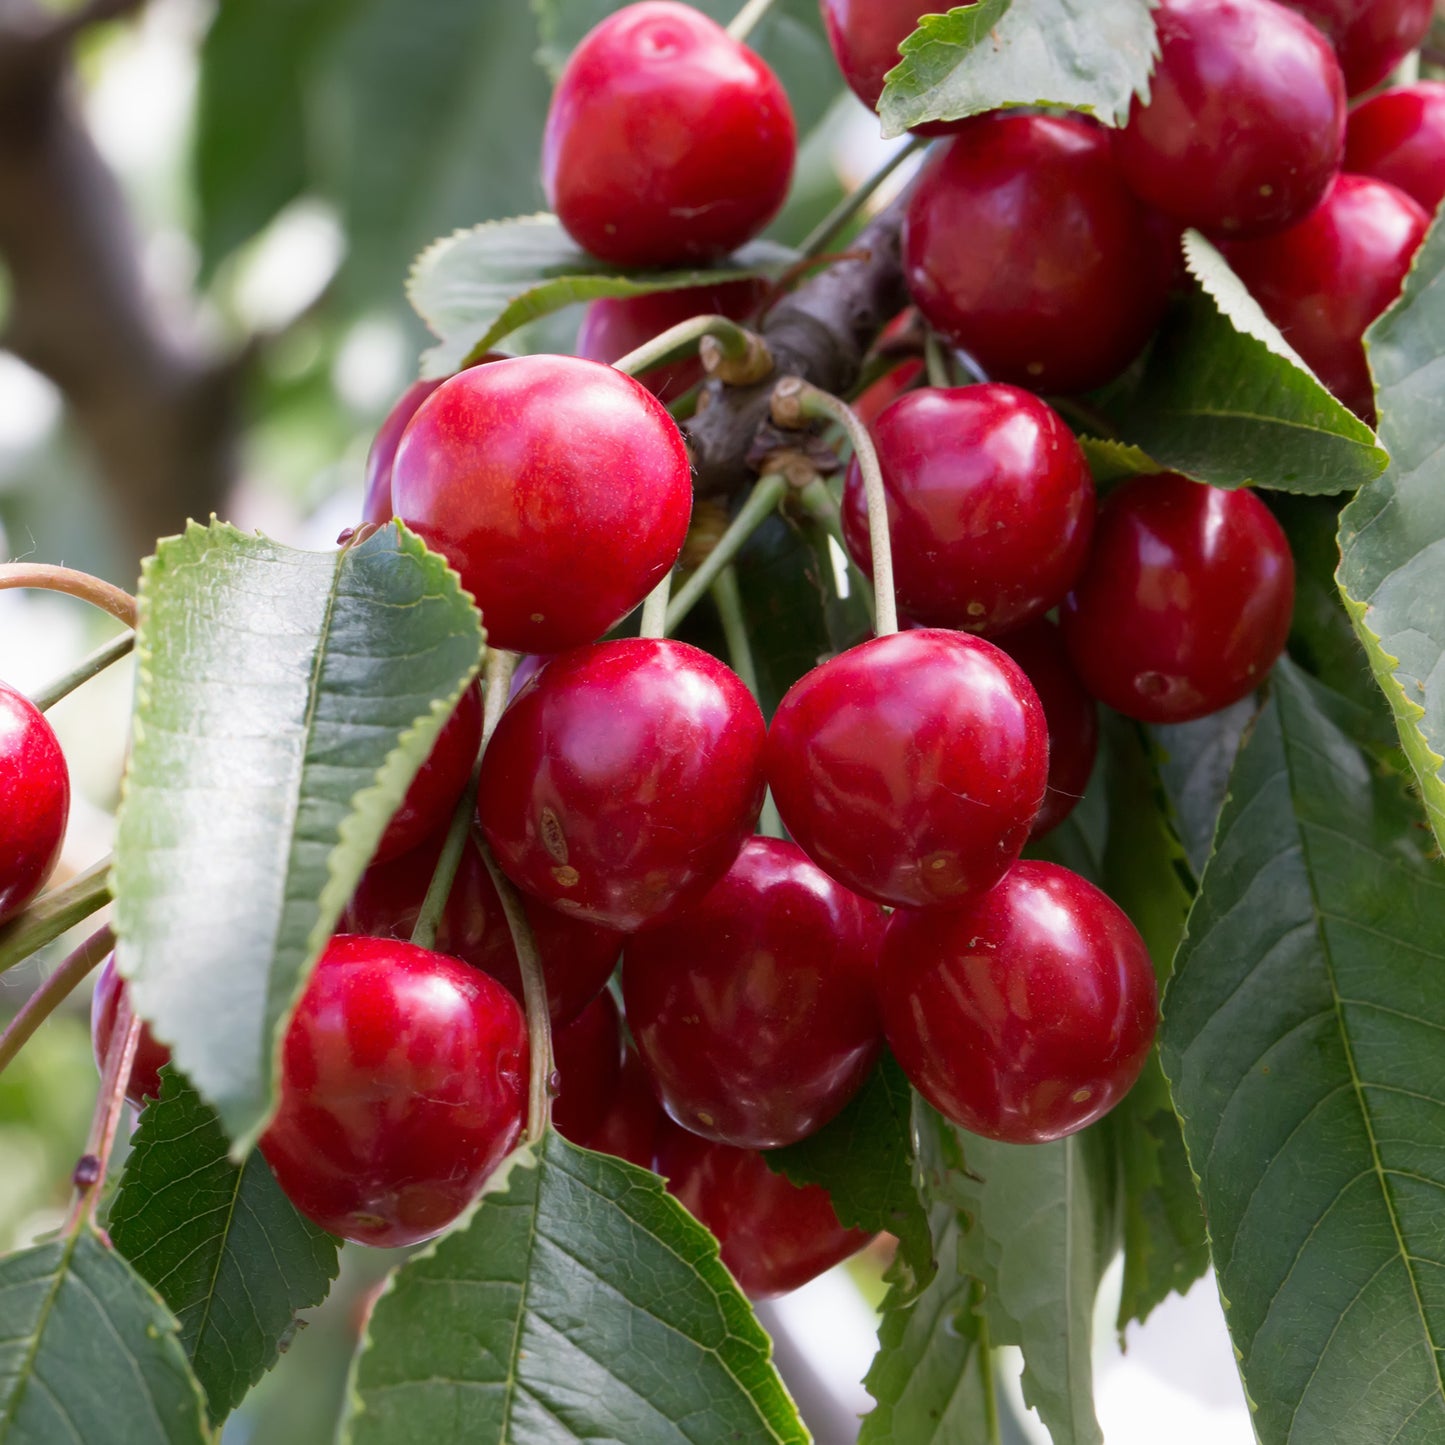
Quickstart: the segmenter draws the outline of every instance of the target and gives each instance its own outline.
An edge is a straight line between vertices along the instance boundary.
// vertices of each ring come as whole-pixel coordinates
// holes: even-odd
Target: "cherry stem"
[[[980,1351],[980,1365],[982,1377],[986,1438],[988,1445],[998,1445],[1001,1439],[996,1389],[995,1361],[986,1317],[980,1312],[979,1319],[978,1347]]]
[[[46,564],[10,563],[0,565],[0,590],[15,588],[34,588],[60,592],[91,603],[131,628],[137,624],[137,602],[129,593],[87,573],[61,566]]]
[[[773,418],[779,426],[796,428],[806,420],[829,420],[839,425],[849,438],[864,481],[869,522],[874,590],[875,636],[890,636],[898,630],[886,497],[881,470],[869,431],[855,412],[839,399],[795,376],[779,382],[772,397]]]
[[[763,379],[771,372],[772,362],[762,338],[728,318],[714,314],[695,317],[674,325],[613,363],[615,369],[633,377],[657,367],[699,353],[703,342],[710,341],[705,358],[709,372],[735,384]]]
[[[642,609],[638,636],[657,640],[666,636],[672,580],[672,572],[670,568],[645,600]]]
[[[809,518],[823,529],[836,545],[846,561],[851,589],[856,590],[865,603],[870,615],[874,612],[875,604],[872,583],[855,562],[848,550],[843,531],[839,505],[828,485],[818,477],[797,493],[797,499]]]
[[[76,1193],[63,1227],[65,1236],[73,1236],[92,1216],[101,1193],[141,1033],[142,1021],[132,1010],[125,990],[119,993],[112,1037],[106,1055],[100,1088],[85,1151],[75,1171]]]
[[[550,1126],[552,1101],[551,1080],[554,1069],[551,1024],[545,977],[531,926],[526,916],[521,898],[511,881],[502,873],[483,837],[476,831],[475,840],[497,892],[511,935],[522,979],[530,1058],[527,1125],[526,1136],[529,1143],[537,1144]]]
[[[766,15],[771,8],[775,0],[747,0],[747,2],[726,27],[726,32],[729,37],[738,42],[744,42],[755,27]]]
[[[937,334],[930,329],[925,338],[925,364],[929,385],[941,389],[951,389],[957,384],[950,368],[947,354]]]
[[[498,649],[492,649],[488,652],[483,676],[484,699],[483,725],[480,752],[484,751],[509,701],[512,677],[519,659],[517,653]]]
[[[877,190],[906,160],[928,144],[927,138],[915,136],[905,145],[896,150],[893,155],[827,214],[801,243],[800,252],[803,258],[811,258],[825,251],[861,210]]]
[[[695,604],[711,587],[721,573],[733,560],[751,535],[776,509],[788,486],[785,475],[775,471],[762,475],[736,515],[708,555],[671,600],[666,611],[665,635],[674,631]]]
[[[30,697],[38,711],[45,712],[77,688],[132,651],[135,641],[135,632],[127,630],[96,649],[67,672]]]
[[[44,1021],[110,951],[115,940],[108,924],[96,932],[69,955],[51,975],[42,982],[0,1035],[0,1073],[7,1067]]]
[[[22,913],[0,928],[0,974],[12,968],[89,916],[110,901],[109,876],[112,860],[108,855],[62,886],[44,894]]]

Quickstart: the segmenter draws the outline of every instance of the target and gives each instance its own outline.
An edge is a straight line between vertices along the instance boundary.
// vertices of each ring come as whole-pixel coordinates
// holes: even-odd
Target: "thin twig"
[[[134,646],[136,635],[134,631],[127,630],[95,650],[63,675],[31,695],[31,700],[40,712],[45,712],[77,688],[131,652]]]
[[[92,1218],[102,1189],[142,1029],[142,1020],[132,1012],[127,992],[121,991],[118,998],[113,1032],[106,1057],[99,1094],[85,1151],[75,1170],[75,1195],[63,1227],[63,1235],[72,1236]]]
[[[118,587],[81,571],[57,565],[33,563],[0,563],[0,590],[15,588],[34,588],[59,592],[88,602],[106,612],[133,629],[137,621],[137,600]]]
[[[109,876],[113,859],[108,856],[91,866],[62,886],[42,895],[24,911],[0,928],[0,974],[15,966],[95,912],[110,901]]]
[[[4,1070],[39,1027],[106,955],[114,945],[113,933],[108,924],[93,934],[67,957],[59,966],[35,991],[13,1018],[0,1037],[0,1073]]]
[[[755,27],[766,15],[775,0],[747,0],[747,2],[725,29],[729,37],[739,42],[745,41]]]
[[[905,145],[899,148],[877,169],[825,216],[803,241],[799,249],[804,258],[813,257],[824,251],[842,232],[884,182],[908,159],[928,144],[927,139],[915,136]]]

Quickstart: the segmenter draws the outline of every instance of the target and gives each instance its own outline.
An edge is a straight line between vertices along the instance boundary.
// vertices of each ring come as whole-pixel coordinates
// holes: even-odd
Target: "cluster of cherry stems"
[[[667,597],[693,512],[688,452],[669,410],[709,371],[723,380],[767,375],[766,347],[735,323],[767,307],[769,287],[750,281],[592,304],[573,357],[495,358],[408,391],[381,429],[369,463],[366,523],[402,518],[457,569],[489,631],[488,699],[469,686],[385,834],[288,1027],[276,1115],[260,1147],[296,1207],[345,1239],[396,1246],[435,1235],[459,1215],[523,1132],[546,1128],[657,1170],[721,1240],[724,1260],[754,1297],[790,1290],[862,1244],[818,1187],[795,1188],[758,1153],[809,1137],[849,1103],[887,1045],[919,1092],[962,1128],[1016,1144],[1058,1139],[1098,1119],[1128,1091],[1153,1044],[1156,977],[1140,935],[1110,898],[1065,868],[1019,859],[1026,842],[1062,822],[1088,783],[1097,743],[1096,701],[1152,724],[1196,719],[1249,695],[1285,646],[1294,574],[1285,536],[1259,498],[1163,474],[1127,480],[1096,510],[1094,483],[1075,435],[1036,391],[1067,394],[1110,383],[1148,343],[1176,284],[1181,229],[1203,229],[1324,384],[1368,421],[1374,406],[1361,336],[1398,289],[1445,188],[1445,86],[1402,86],[1345,109],[1420,40],[1430,0],[1164,0],[1151,93],[1114,135],[1080,116],[1009,112],[921,128],[951,138],[911,189],[904,233],[904,274],[930,338],[930,363],[901,363],[849,408],[793,378],[777,383],[772,414],[780,427],[841,423],[853,445],[838,529],[855,565],[877,585],[876,635],[798,680],[768,725],[739,673],[666,634],[709,583],[725,612],[733,554],[787,487],[774,465],[682,595]],[[740,38],[672,0],[643,0],[606,19],[577,48],[559,82],[545,133],[544,183],[563,225],[592,254],[623,267],[678,267],[716,260],[756,234],[781,206],[792,174],[795,128],[779,81]],[[54,864],[69,802],[65,760],[39,710],[6,689],[0,692],[0,921],[25,908]],[[871,107],[918,18],[917,0],[822,0],[842,73]],[[131,1024],[120,1063],[111,1037],[128,1007],[111,959],[94,992],[96,1054],[137,1103],[157,1092],[166,1049]],[[754,834],[768,790],[791,840]],[[598,642],[645,599],[641,637]],[[988,382],[952,385],[961,352]],[[627,1032],[608,984],[618,960]]]

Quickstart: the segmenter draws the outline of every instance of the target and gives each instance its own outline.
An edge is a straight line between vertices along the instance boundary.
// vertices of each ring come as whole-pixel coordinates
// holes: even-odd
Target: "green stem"
[[[639,636],[643,638],[658,639],[666,637],[669,600],[671,595],[672,573],[670,568],[644,601],[640,622]]]
[[[707,557],[672,599],[666,611],[666,633],[673,632],[695,604],[711,587],[725,566],[731,563],[747,540],[766,518],[774,512],[787,487],[786,479],[779,473],[765,473],[759,480],[733,520]]]
[[[994,1352],[991,1347],[987,1319],[980,1314],[978,1340],[984,1400],[986,1439],[989,1445],[1000,1445],[1001,1438],[997,1398],[996,1367]]]
[[[544,974],[533,933],[520,897],[510,880],[501,872],[483,838],[478,834],[476,842],[497,892],[512,938],[522,978],[530,1057],[527,1128],[526,1136],[529,1143],[539,1142],[550,1125],[552,1099],[550,1082],[554,1069],[550,1015]]]
[[[517,653],[492,648],[488,651],[484,674],[484,703],[483,726],[480,752],[484,753],[487,744],[508,703],[512,678],[518,661]]]
[[[0,974],[18,964],[86,918],[110,901],[109,878],[112,860],[109,856],[74,877],[70,882],[43,895],[31,906],[0,929]]]
[[[12,588],[35,588],[60,592],[88,602],[106,612],[129,627],[135,627],[137,620],[137,605],[134,597],[109,583],[78,570],[49,564],[27,563],[0,564],[0,590]]]
[[[1052,396],[1047,400],[1075,429],[1089,435],[1108,440],[1118,439],[1119,433],[1112,420],[1096,407],[1072,397]]]
[[[875,606],[873,589],[870,581],[853,559],[848,549],[842,526],[839,504],[826,483],[819,478],[797,493],[797,498],[808,517],[832,538],[846,560],[851,588],[862,598],[871,616]]]
[[[725,29],[729,37],[739,42],[745,41],[755,27],[766,15],[775,0],[747,0],[747,2]]]
[[[736,322],[719,315],[701,315],[674,325],[613,363],[614,368],[634,377],[653,368],[693,355],[704,337],[711,336],[716,340],[723,356],[740,361],[749,355],[755,340],[753,334]]]
[[[135,632],[127,630],[95,650],[66,673],[32,695],[31,700],[40,712],[47,711],[74,690],[129,653],[135,644]]]
[[[956,384],[949,367],[947,355],[936,333],[930,329],[925,336],[925,355],[926,369],[929,385],[941,389],[950,389]]]
[[[113,948],[114,938],[110,926],[104,926],[73,951],[37,989],[13,1018],[0,1037],[0,1073],[4,1070],[39,1027],[105,956]]]
[[[804,240],[799,249],[804,258],[813,257],[824,251],[848,225],[877,190],[898,167],[928,143],[926,138],[915,136],[895,153],[831,211]]]

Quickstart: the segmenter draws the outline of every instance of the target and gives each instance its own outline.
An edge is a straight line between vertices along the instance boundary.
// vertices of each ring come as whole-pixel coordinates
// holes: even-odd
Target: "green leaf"
[[[923,122],[955,119],[1006,106],[1054,104],[1095,114],[1109,124],[1123,124],[1135,94],[1144,95],[1158,48],[1149,0],[979,0],[938,15],[920,15],[920,29],[901,44],[902,62],[890,72],[879,106],[885,136],[895,136]]]
[[[1103,439],[1086,435],[1079,437],[1079,442],[1090,467],[1096,485],[1102,488],[1137,475],[1152,475],[1167,469],[1137,446],[1111,439]]]
[[[423,357],[427,374],[444,377],[477,359],[517,329],[572,304],[601,298],[640,295],[769,274],[789,255],[770,243],[754,242],[740,250],[729,265],[717,270],[624,273],[580,250],[551,215],[542,214],[479,225],[437,241],[417,258],[408,283],[408,295],[417,312],[442,342]]]
[[[1139,386],[1119,424],[1122,435],[1166,468],[1221,487],[1251,485],[1303,493],[1333,493],[1359,487],[1381,473],[1389,459],[1370,429],[1322,387],[1286,343],[1211,243],[1191,230],[1184,239],[1186,259],[1199,284],[1171,312],[1155,342]]]
[[[1274,671],[1270,697],[1239,755],[1221,828],[1165,1001],[1162,1054],[1205,1205],[1227,1320],[1263,1445],[1436,1442],[1445,1434],[1440,1228],[1445,1161],[1437,1142],[1445,1128],[1445,1075],[1440,1039],[1445,1027],[1445,878],[1396,775],[1379,771],[1355,740],[1374,720],[1283,661]]]
[[[960,1267],[985,1285],[984,1312],[992,1345],[1017,1345],[1024,1355],[1024,1399],[1037,1410],[1056,1445],[1102,1445],[1093,1405],[1092,1372],[1092,1323],[1098,1285],[1118,1246],[1114,1159],[1105,1134],[1096,1128],[1044,1145],[1006,1145],[958,1131],[920,1100],[914,1117],[921,1140],[938,1129],[955,1133],[963,1165],[949,1170],[934,1187],[934,1197],[952,1203],[969,1221],[960,1243]],[[946,1143],[919,1147],[936,1151],[930,1157],[947,1159],[952,1151]]]
[[[494,1180],[490,1191],[462,1223],[400,1268],[377,1303],[352,1376],[352,1403],[342,1438],[354,1445],[389,1445],[586,1439],[666,1445],[670,1442],[806,1441],[807,1435],[769,1359],[770,1343],[718,1258],[716,1241],[667,1194],[657,1176],[617,1159],[581,1150],[550,1132],[538,1147],[516,1150]]]
[[[933,1246],[927,1219],[914,1186],[911,1135],[912,1089],[897,1062],[887,1052],[860,1092],[837,1118],[803,1142],[762,1155],[769,1166],[798,1185],[819,1184],[828,1191],[840,1222],[847,1227],[894,1234],[900,1242],[893,1269],[894,1292],[901,1301],[917,1293],[933,1275]]]
[[[180,1323],[180,1341],[206,1394],[211,1421],[220,1422],[274,1363],[299,1311],[322,1303],[339,1268],[337,1242],[301,1216],[280,1190],[260,1152],[253,1152],[241,1167],[229,1161],[227,1140],[215,1115],[172,1068],[162,1073],[162,1094],[143,1110],[108,1223],[112,1243],[166,1301]]]
[[[82,1227],[75,1235],[0,1259],[0,1440],[7,1445],[109,1445],[131,1441],[154,1445],[205,1445],[210,1439],[204,1420],[202,1396],[176,1336],[176,1322],[124,1260],[102,1242],[90,1228]]]
[[[130,980],[134,1007],[172,1051],[177,1066],[216,1108],[239,1160],[257,1137],[272,1111],[278,1034],[389,819],[479,662],[483,636],[477,613],[446,563],[398,525],[383,528],[359,546],[332,553],[302,553],[221,524],[192,525],[183,536],[164,541],[142,571],[134,743],[124,785],[113,876],[119,969]]]
[[[1401,298],[1367,333],[1366,345],[1376,384],[1381,434],[1395,459],[1389,471],[1357,496],[1340,517],[1338,584],[1375,676],[1394,713],[1400,737],[1420,785],[1428,817],[1438,839],[1445,843],[1445,666],[1445,588],[1441,584],[1441,560],[1445,555],[1445,411],[1439,402],[1445,383],[1445,226],[1437,219],[1408,277]]]

